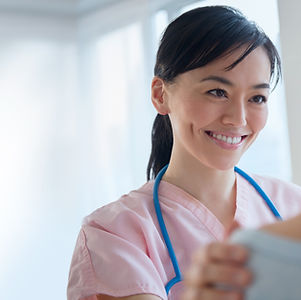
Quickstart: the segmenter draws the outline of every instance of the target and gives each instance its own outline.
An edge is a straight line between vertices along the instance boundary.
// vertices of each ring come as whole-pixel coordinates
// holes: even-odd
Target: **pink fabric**
[[[171,262],[159,228],[154,208],[152,196],[153,181],[150,181],[139,189],[128,194],[116,201],[97,210],[85,218],[75,248],[70,269],[68,289],[68,300],[96,300],[96,294],[106,294],[117,297],[146,293],[157,295],[162,299],[178,300],[183,287],[181,282],[172,287],[167,299],[165,291],[165,284],[174,277],[174,270]],[[186,270],[189,265],[192,253],[201,246],[213,241],[222,240],[224,235],[224,227],[215,216],[204,205],[187,193],[174,185],[162,181],[159,188],[159,198],[164,219],[182,272]],[[250,184],[237,174],[237,198],[235,219],[245,228],[255,228],[263,224],[273,222],[274,217],[261,198]],[[279,180],[260,176],[252,176],[272,200],[282,216],[286,218],[295,215],[301,211],[301,188],[290,183],[285,183]]]

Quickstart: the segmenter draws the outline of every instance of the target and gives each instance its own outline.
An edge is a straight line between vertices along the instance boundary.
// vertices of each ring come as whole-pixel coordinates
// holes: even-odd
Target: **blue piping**
[[[162,214],[159,201],[158,194],[158,188],[162,178],[168,166],[167,164],[163,169],[161,169],[157,176],[155,180],[153,191],[153,197],[155,209],[157,216],[159,225],[167,248],[174,268],[175,274],[176,276],[173,278],[166,284],[165,288],[167,295],[172,286],[178,282],[182,281],[182,276],[178,263],[172,244],[170,240]]]
[[[253,178],[252,178],[247,174],[243,171],[237,167],[234,167],[235,172],[236,172],[246,179],[255,189],[260,195],[264,200],[267,205],[277,219],[282,220],[282,219],[278,211],[272,202],[269,198],[261,188],[254,180]]]

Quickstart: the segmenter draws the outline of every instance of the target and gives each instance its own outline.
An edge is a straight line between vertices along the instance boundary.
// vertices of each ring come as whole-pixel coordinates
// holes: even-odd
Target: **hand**
[[[191,266],[188,271],[184,276],[185,292],[182,298],[184,300],[199,300],[203,299],[210,300],[230,300],[243,299],[243,290],[251,281],[252,276],[250,271],[245,268],[244,265],[248,256],[248,252],[243,246],[230,244],[219,242],[209,244],[194,255]]]

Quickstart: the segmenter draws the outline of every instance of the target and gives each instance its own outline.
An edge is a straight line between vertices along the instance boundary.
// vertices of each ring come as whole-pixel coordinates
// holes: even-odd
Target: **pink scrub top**
[[[173,286],[167,296],[165,290],[165,284],[175,276],[173,267],[159,227],[154,207],[152,193],[154,180],[148,182],[139,189],[122,196],[119,200],[98,209],[84,219],[76,244],[71,263],[67,292],[68,300],[96,300],[96,294],[104,294],[116,297],[123,297],[138,294],[153,294],[165,300],[179,300],[183,289],[182,281]],[[191,257],[194,252],[202,246],[214,241],[220,241],[224,238],[225,229],[216,216],[199,201],[178,187],[162,180],[158,192],[163,217],[182,273],[189,267]],[[236,174],[236,209],[235,218],[243,228],[256,228],[261,225],[275,221],[275,218],[261,197],[245,179]],[[285,219],[301,212],[301,187],[272,178],[253,175],[254,179],[271,199],[281,215]]]

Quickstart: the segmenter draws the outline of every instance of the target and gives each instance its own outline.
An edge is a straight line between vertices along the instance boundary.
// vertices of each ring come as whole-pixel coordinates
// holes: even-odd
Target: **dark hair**
[[[281,67],[280,58],[276,48],[268,37],[254,22],[250,21],[238,10],[227,6],[208,6],[191,10],[183,14],[170,23],[163,34],[157,54],[154,75],[159,77],[168,83],[172,83],[177,75],[204,66],[216,59],[233,52],[244,45],[247,46],[243,54],[234,62],[225,70],[231,70],[256,48],[262,46],[265,50],[271,63],[271,80],[275,81],[274,87],[276,86],[281,75]],[[147,168],[147,179],[154,178],[163,166],[169,163],[173,142],[172,128],[168,115],[162,115],[158,114],[155,119],[152,130],[152,148],[150,157]]]

